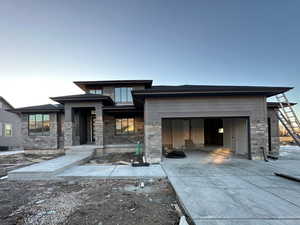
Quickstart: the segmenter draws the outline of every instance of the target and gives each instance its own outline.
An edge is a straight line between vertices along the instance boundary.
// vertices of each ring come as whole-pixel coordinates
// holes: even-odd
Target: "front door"
[[[91,142],[94,143],[95,141],[95,122],[96,118],[95,114],[92,114],[91,117],[91,127],[90,125],[91,133]]]

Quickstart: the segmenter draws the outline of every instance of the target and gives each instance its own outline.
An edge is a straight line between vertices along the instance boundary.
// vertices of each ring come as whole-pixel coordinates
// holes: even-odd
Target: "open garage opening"
[[[190,151],[213,152],[224,154],[241,156],[245,158],[250,158],[251,157],[249,149],[249,118],[240,118],[234,117],[236,118],[166,118],[162,119],[162,143],[163,153],[165,154],[172,151]]]

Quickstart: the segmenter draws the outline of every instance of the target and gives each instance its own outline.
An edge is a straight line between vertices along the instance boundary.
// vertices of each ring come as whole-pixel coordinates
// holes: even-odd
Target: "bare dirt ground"
[[[9,171],[26,166],[36,163],[55,158],[62,155],[41,155],[27,154],[21,153],[23,154],[5,155],[0,155],[0,177],[6,175],[8,171]]]
[[[89,161],[90,164],[115,164],[121,161],[122,161],[130,163],[132,161],[138,161],[140,160],[138,156],[135,155],[135,153],[110,153],[102,156],[98,156],[92,157],[94,158]]]
[[[178,224],[178,217],[173,205],[177,203],[174,193],[167,180],[146,180],[144,189],[138,186],[139,182],[135,181],[113,180],[115,181],[91,180],[61,181],[14,182],[3,180],[0,183],[0,224],[3,225],[155,225],[171,225]]]

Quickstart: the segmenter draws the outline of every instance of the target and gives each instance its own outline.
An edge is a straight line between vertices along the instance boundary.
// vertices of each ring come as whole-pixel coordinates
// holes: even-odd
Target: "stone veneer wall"
[[[115,117],[111,115],[108,115],[104,114],[104,143],[105,145],[124,144],[136,144],[139,140],[142,144],[144,140],[144,121],[142,116],[135,116],[135,131],[137,131],[133,134],[127,135],[116,135],[115,124],[116,124]]]
[[[65,121],[64,124],[64,147],[66,148],[72,146],[73,140],[73,122],[71,121]]]
[[[145,131],[145,155],[147,162],[152,163],[160,163],[162,156],[162,145],[161,124],[161,120],[158,120],[158,121],[150,123],[146,123],[144,127]]]
[[[251,154],[251,158],[254,159],[262,160],[263,158],[263,150],[267,156],[268,152],[268,130],[267,117],[265,118],[254,118],[257,116],[252,116],[254,117],[250,117],[250,136]]]
[[[276,114],[277,114],[277,109],[272,108],[269,108],[268,111],[268,118],[270,118],[270,128],[271,134],[270,132],[271,140],[271,152],[268,154],[271,154],[273,156],[277,156],[279,155],[280,141],[279,121]]]
[[[24,149],[33,150],[47,150],[56,149],[58,148],[58,144],[57,123],[57,113],[50,113],[50,135],[48,136],[32,136],[28,135],[28,124],[29,115],[27,114],[22,114],[21,119],[21,131],[23,138],[23,143]]]
[[[94,127],[95,135],[95,144],[101,148],[103,148],[104,143],[103,132],[103,118],[102,103],[98,103],[95,107],[96,116],[95,121],[95,125],[94,123],[95,129]]]

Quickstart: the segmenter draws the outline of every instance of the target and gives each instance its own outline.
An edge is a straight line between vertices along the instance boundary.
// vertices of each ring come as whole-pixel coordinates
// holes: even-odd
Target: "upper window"
[[[1,101],[0,103],[0,109],[4,108],[3,107],[3,103]]]
[[[132,103],[132,93],[131,95],[132,88],[130,87],[122,87],[120,88],[115,88],[115,101],[118,103]]]
[[[10,124],[5,124],[4,131],[4,135],[7,136],[12,136],[12,125]]]
[[[116,119],[116,134],[131,134],[135,132],[135,127],[134,118],[118,118],[120,119]]]
[[[50,134],[50,118],[49,114],[30,114],[29,117],[29,129],[28,131],[29,135],[38,136],[49,136]]]
[[[102,89],[90,89],[89,92],[91,94],[102,94]]]

